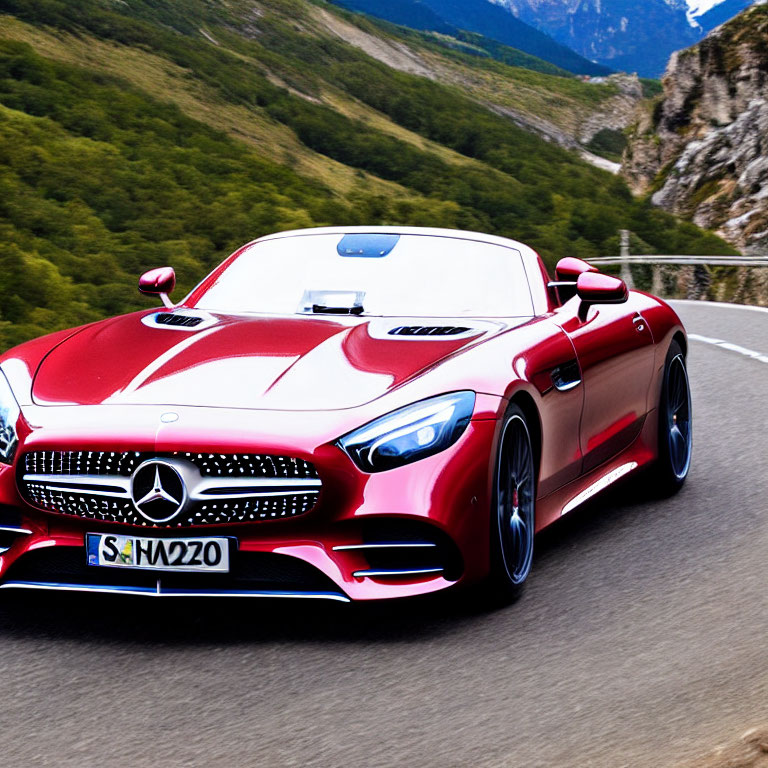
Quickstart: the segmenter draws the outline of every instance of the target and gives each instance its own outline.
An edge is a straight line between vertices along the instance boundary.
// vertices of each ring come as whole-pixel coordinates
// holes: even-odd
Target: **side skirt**
[[[657,447],[658,422],[657,411],[654,409],[647,414],[642,430],[633,443],[613,458],[547,496],[537,500],[537,509],[536,532],[544,528],[593,498],[619,480],[642,467],[649,465],[656,459]]]

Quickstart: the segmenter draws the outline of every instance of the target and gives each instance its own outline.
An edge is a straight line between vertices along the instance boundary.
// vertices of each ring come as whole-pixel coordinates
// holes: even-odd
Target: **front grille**
[[[103,585],[127,587],[155,587],[159,579],[163,587],[183,589],[238,590],[318,591],[338,592],[338,587],[320,571],[310,564],[292,556],[263,552],[231,552],[230,573],[178,573],[87,565],[86,548],[77,546],[57,546],[32,551],[22,555],[11,567],[3,581],[40,582],[73,585]]]
[[[275,499],[253,499],[193,505],[191,509],[173,520],[165,523],[157,523],[144,519],[134,508],[132,501],[116,500],[94,494],[74,493],[70,491],[56,491],[43,484],[27,483],[24,489],[26,499],[35,506],[54,512],[108,522],[117,522],[146,527],[179,527],[201,525],[225,524],[291,517],[303,514],[311,510],[317,499],[317,493],[287,494]]]
[[[309,512],[316,504],[322,485],[314,466],[303,459],[259,454],[242,454],[182,453],[154,454],[138,452],[76,451],[37,451],[25,454],[20,462],[19,487],[24,498],[33,505],[52,512],[109,522],[117,522],[146,527],[175,527],[237,523],[293,517]],[[168,462],[185,476],[188,499],[171,519],[159,522],[142,515],[132,499],[132,477],[139,466],[152,459]]]

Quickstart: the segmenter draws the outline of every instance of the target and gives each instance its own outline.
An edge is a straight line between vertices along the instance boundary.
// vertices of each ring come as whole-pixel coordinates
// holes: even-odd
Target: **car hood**
[[[87,326],[60,343],[45,356],[36,372],[31,393],[37,405],[151,404],[287,410],[326,410],[355,407],[374,400],[452,356],[509,327],[505,322],[462,321],[462,325],[473,327],[473,333],[423,339],[388,335],[390,329],[404,324],[401,319],[211,316],[195,330],[157,326],[154,312],[128,315]],[[422,318],[420,324],[447,325],[445,320],[430,323]]]

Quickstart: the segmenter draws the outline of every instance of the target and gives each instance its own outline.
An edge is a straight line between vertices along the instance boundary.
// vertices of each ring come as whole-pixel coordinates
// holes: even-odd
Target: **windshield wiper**
[[[316,304],[312,304],[312,313],[323,314],[354,315],[361,315],[365,309],[360,305],[349,307],[339,307]]]
[[[363,303],[365,296],[365,291],[353,290],[305,290],[298,311],[304,313],[346,315],[361,315],[364,311]]]

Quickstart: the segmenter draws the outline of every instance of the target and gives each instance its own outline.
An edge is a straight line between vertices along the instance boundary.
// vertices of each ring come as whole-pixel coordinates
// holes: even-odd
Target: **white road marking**
[[[768,355],[722,340],[704,336],[697,334],[688,334],[688,339],[701,342],[716,346],[720,348],[740,354],[763,363],[768,363]]]
[[[692,340],[716,346],[726,350],[734,352],[755,360],[759,362],[768,363],[768,354],[749,349],[727,341],[697,334],[689,333],[688,338]],[[752,305],[744,305],[721,302],[715,302],[677,299],[668,301],[672,305],[678,304],[695,305],[701,307],[712,307],[742,310],[765,313],[768,313],[768,308]]]
[[[768,313],[768,308],[754,305],[732,304],[732,303],[708,301],[680,299],[674,299],[667,302],[672,305],[678,304],[695,305],[701,307],[715,307]]]

